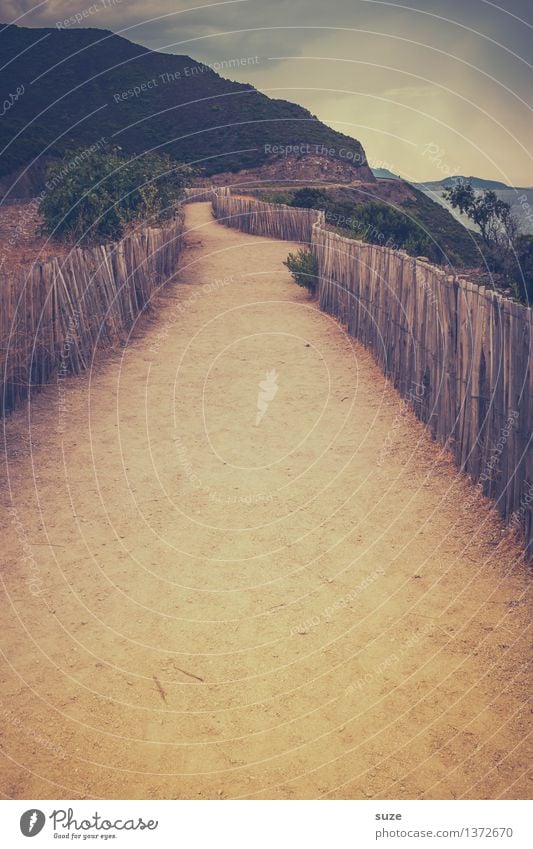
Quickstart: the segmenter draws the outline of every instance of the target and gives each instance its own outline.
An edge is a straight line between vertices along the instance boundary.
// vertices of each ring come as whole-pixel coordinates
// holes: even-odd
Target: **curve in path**
[[[487,505],[439,449],[382,376],[369,355],[292,283],[282,261],[292,246],[227,229],[213,221],[207,203],[187,206],[188,242],[178,280],[164,291],[155,310],[123,350],[98,362],[89,375],[53,386],[5,423],[6,471],[3,532],[1,792],[13,798],[162,798],[199,797],[486,798],[526,796],[526,576],[516,550]]]

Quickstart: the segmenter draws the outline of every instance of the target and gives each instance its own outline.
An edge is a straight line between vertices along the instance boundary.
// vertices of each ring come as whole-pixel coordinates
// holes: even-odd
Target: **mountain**
[[[395,174],[388,169],[384,168],[372,168],[372,172],[376,179],[401,180],[400,176]]]
[[[197,182],[236,182],[277,185],[284,180],[302,185],[346,185],[362,187],[356,201],[375,199],[394,205],[421,223],[452,257],[465,264],[477,262],[475,241],[440,204],[432,203],[426,195],[383,168],[384,179],[377,180],[367,164],[364,149],[357,140],[332,130],[299,105],[265,96],[250,85],[224,79],[211,68],[187,56],[154,52],[103,29],[29,29],[11,25],[0,28],[0,65],[3,69],[0,93],[0,187],[12,197],[37,196],[45,184],[47,163],[73,149],[84,151],[110,142],[132,155],[151,149],[167,153],[177,160],[193,162],[200,171]]]
[[[506,183],[472,176],[468,177],[458,176],[450,176],[438,181],[430,181],[422,183],[414,183],[420,188],[426,188],[436,190],[443,190],[448,188],[452,188],[459,183],[467,184],[471,184],[473,188],[481,190],[505,190],[511,188]]]
[[[252,86],[224,79],[209,67],[187,56],[152,51],[108,31],[96,29],[31,29],[5,24],[0,30],[1,103],[0,138],[0,177],[10,175],[39,160],[19,184],[30,181],[29,191],[42,181],[45,162],[75,148],[88,148],[95,144],[113,143],[132,155],[153,148],[178,160],[194,162],[204,174],[258,167],[277,154],[296,148],[296,156],[305,148],[351,151],[345,168],[365,180],[374,180],[360,142],[327,127],[303,107],[286,101],[267,97]]]

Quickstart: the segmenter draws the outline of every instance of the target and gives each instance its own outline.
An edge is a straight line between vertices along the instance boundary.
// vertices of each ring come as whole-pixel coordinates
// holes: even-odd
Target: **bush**
[[[315,292],[318,281],[318,262],[315,256],[311,253],[301,248],[296,255],[290,253],[284,263],[291,273],[298,285],[308,289],[311,293]]]
[[[291,205],[295,207],[322,209],[326,211],[326,222],[335,224],[337,221],[339,229],[348,229],[351,235],[366,242],[404,250],[412,256],[424,256],[435,262],[441,262],[443,258],[442,251],[426,234],[418,222],[412,219],[407,212],[400,210],[380,201],[370,201],[356,204],[348,201],[336,201],[321,189],[303,188],[295,192]]]
[[[389,247],[397,250],[402,249],[413,256],[425,256],[438,263],[442,260],[442,251],[428,237],[418,222],[414,221],[405,213],[383,203],[374,201],[355,205],[352,214],[352,229],[355,236],[366,242]]]
[[[44,221],[43,232],[70,239],[79,244],[120,238],[128,224],[145,219],[154,219],[159,222],[173,213],[176,203],[180,200],[185,182],[192,172],[190,168],[173,161],[168,157],[147,153],[137,158],[123,156],[118,148],[108,150],[100,150],[87,155],[87,151],[69,152],[61,161],[50,166],[47,173],[46,191],[39,208]]]
[[[296,191],[292,197],[291,206],[298,208],[323,209],[328,205],[329,201],[327,193],[321,189],[307,188],[307,187]]]
[[[280,204],[291,205],[292,199],[292,194],[286,191],[278,190],[279,191],[266,192],[261,195],[260,198],[262,201],[275,204]]]
[[[515,257],[512,270],[507,275],[511,282],[511,286],[516,297],[524,303],[533,305],[533,235],[528,234],[519,236],[514,243]]]

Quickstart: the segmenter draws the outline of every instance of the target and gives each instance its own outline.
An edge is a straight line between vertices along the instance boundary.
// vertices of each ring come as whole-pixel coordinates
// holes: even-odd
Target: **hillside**
[[[269,99],[250,85],[227,80],[205,65],[183,55],[156,53],[108,31],[93,29],[36,29],[8,26],[0,30],[0,56],[4,113],[0,126],[0,194],[25,198],[36,196],[44,186],[47,163],[71,149],[85,149],[111,143],[134,155],[150,149],[166,152],[178,160],[193,162],[198,170],[197,182],[265,184],[286,181],[301,185],[321,184],[360,187],[351,197],[356,202],[374,199],[395,205],[420,224],[456,263],[473,264],[480,262],[474,240],[442,206],[438,191],[429,195],[438,203],[431,203],[422,192],[400,179],[377,180],[367,164],[362,144],[327,127],[305,109],[288,101]]]
[[[511,188],[505,183],[498,181],[481,178],[473,176],[468,177],[457,175],[455,176],[450,176],[438,181],[429,181],[421,183],[414,183],[417,187],[438,190],[443,190],[448,188],[452,188],[458,183],[471,184],[473,188],[480,190],[492,190],[507,189]]]
[[[435,202],[412,185],[402,180],[383,179],[371,184],[348,186],[317,184],[308,188],[318,190],[320,196],[308,204],[325,210],[327,222],[341,230],[346,227],[350,229],[350,223],[360,217],[360,205],[384,205],[403,219],[402,226],[412,230],[420,229],[419,235],[427,238],[434,261],[461,269],[478,267],[484,265],[477,234],[463,226],[440,204]],[[292,204],[296,189],[292,187],[266,186],[255,191],[264,201]],[[383,234],[383,243],[391,235],[386,222],[377,224],[375,229]]]
[[[287,101],[268,98],[249,85],[224,79],[207,66],[186,56],[151,51],[107,31],[95,29],[31,29],[8,25],[0,30],[0,64],[3,68],[1,101],[10,103],[0,123],[0,178],[19,171],[37,158],[40,160],[19,183],[19,194],[31,195],[43,180],[43,158],[57,157],[69,149],[88,147],[103,140],[119,145],[129,154],[155,148],[179,160],[195,162],[204,174],[258,167],[272,158],[271,150],[289,146],[324,145],[331,151],[350,150],[350,158],[345,160],[346,172],[373,181],[361,143],[327,127],[307,110]]]
[[[372,172],[377,179],[386,180],[397,180],[402,178],[388,169],[384,168],[372,168]]]

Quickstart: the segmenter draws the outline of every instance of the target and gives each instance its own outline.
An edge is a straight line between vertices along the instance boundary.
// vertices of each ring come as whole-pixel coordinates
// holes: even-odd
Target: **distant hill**
[[[284,100],[271,99],[256,90],[253,86],[224,79],[207,66],[187,56],[154,52],[110,32],[96,29],[31,29],[8,25],[0,29],[1,103],[11,103],[0,121],[0,177],[14,173],[38,158],[40,164],[33,167],[28,193],[42,180],[46,159],[60,156],[68,149],[89,147],[103,137],[131,154],[154,148],[179,160],[197,162],[204,174],[258,167],[270,159],[272,147],[283,149],[307,145],[351,152],[345,166],[365,180],[373,180],[361,143],[324,125],[306,109]]]
[[[459,183],[470,183],[475,189],[486,190],[506,189],[513,188],[502,182],[490,180],[472,176],[468,177],[458,175],[447,177],[438,181],[430,181],[422,183],[413,183],[420,188],[427,188],[437,190],[442,190],[453,187]]]
[[[372,168],[372,172],[377,179],[387,179],[398,180],[402,178],[395,174],[388,169],[384,168]]]

